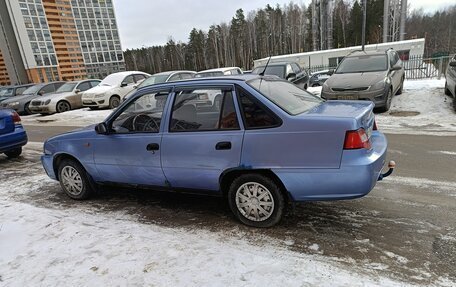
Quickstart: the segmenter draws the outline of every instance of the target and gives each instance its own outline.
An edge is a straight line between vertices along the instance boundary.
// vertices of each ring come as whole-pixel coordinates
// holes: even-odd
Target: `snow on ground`
[[[36,166],[29,165],[20,171],[28,177],[14,176],[17,172],[13,166],[6,165],[0,172],[0,246],[0,281],[2,286],[199,286],[389,286],[408,286],[402,282],[397,282],[379,275],[375,269],[367,270],[355,264],[349,269],[335,258],[314,254],[304,254],[286,249],[273,239],[266,240],[259,244],[254,244],[245,239],[227,234],[198,229],[171,228],[137,222],[137,218],[121,210],[99,212],[96,207],[89,206],[68,209],[38,207],[19,199],[42,191],[44,185],[59,184],[49,179],[42,171],[37,173]],[[41,153],[42,143],[29,143],[24,150],[25,159],[37,156]],[[319,251],[319,245],[313,244],[309,248]]]
[[[444,90],[445,80],[428,79],[426,80],[406,80],[404,84],[404,90],[403,94],[394,96],[390,111],[386,113],[376,115],[377,123],[380,130],[391,133],[412,134],[423,134],[452,135],[456,134],[456,113],[453,109],[452,104],[452,98],[444,95]],[[417,111],[416,115],[412,114]]]
[[[252,245],[245,241],[226,238],[220,234],[197,230],[193,231],[174,229],[138,223],[119,213],[107,214],[85,214],[79,211],[44,209],[21,203],[0,199],[0,219],[1,223],[0,234],[0,280],[7,286],[94,286],[267,286],[406,286],[383,277],[362,275],[342,268],[339,264],[321,256],[301,254],[282,249],[270,244],[259,246]]]
[[[423,80],[406,80],[404,84],[404,89],[403,94],[394,96],[390,111],[386,113],[380,113],[376,115],[378,125],[381,131],[390,133],[413,134],[456,135],[456,114],[453,109],[452,104],[452,99],[444,94],[443,90],[444,86],[444,79],[439,80],[435,79],[425,79]],[[31,125],[70,126],[85,126],[98,123],[104,120],[113,110],[105,110],[93,111],[86,108],[48,116],[34,115],[21,117],[24,124]],[[320,95],[321,91],[321,87],[309,87],[308,91],[316,95]]]

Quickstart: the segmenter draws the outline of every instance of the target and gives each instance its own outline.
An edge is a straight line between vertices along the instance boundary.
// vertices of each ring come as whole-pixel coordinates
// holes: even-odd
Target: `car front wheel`
[[[284,197],[280,189],[276,183],[268,177],[258,174],[246,174],[240,176],[234,180],[230,187],[228,194],[229,204],[232,211],[237,218],[244,224],[255,227],[270,227],[278,223],[281,219],[284,212],[285,202]]]
[[[445,86],[444,91],[445,95],[450,96],[451,96],[451,93],[449,89],[448,88],[447,82],[445,82]],[[455,96],[456,98],[456,95]]]
[[[109,101],[109,107],[110,109],[117,108],[120,104],[120,98],[116,96],[112,96]]]
[[[22,152],[22,148],[20,147],[18,148],[16,148],[16,149],[5,152],[5,155],[9,158],[16,158],[20,156]]]
[[[56,110],[58,114],[59,113],[65,112],[71,110],[70,104],[68,102],[64,101],[59,101],[56,106]]]
[[[58,172],[60,184],[63,190],[69,197],[78,200],[88,199],[93,192],[89,177],[83,167],[77,162],[73,160],[66,159],[60,163]]]

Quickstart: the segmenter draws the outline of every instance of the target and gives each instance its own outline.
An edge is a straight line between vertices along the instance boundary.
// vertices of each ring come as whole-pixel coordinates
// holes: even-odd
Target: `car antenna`
[[[271,54],[262,72],[258,74],[261,76],[264,76],[265,72],[272,57],[272,56]]]

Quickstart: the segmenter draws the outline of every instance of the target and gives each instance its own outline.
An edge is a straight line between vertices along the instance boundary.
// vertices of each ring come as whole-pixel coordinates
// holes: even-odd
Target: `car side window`
[[[55,90],[54,85],[52,84],[48,85],[47,85],[41,89],[39,93],[41,94],[45,94],[54,92]]]
[[[98,81],[90,81],[91,87],[93,87],[98,86],[100,82]]]
[[[291,67],[291,65],[286,65],[286,75],[287,77],[290,73],[294,73],[294,72]]]
[[[392,67],[396,64],[395,60],[394,55],[393,53],[389,53],[390,65],[390,67]]]
[[[171,77],[170,78],[168,81],[170,82],[179,80],[181,79],[180,74],[176,74]]]
[[[129,103],[127,107],[115,119],[112,123],[111,130],[117,133],[158,133],[159,130],[165,104],[169,94],[168,90],[160,92],[150,93],[142,96]]]
[[[301,72],[301,70],[297,64],[293,63],[292,62],[291,66],[294,73],[297,74]]]
[[[134,80],[133,75],[129,75],[131,76],[127,76],[123,81],[122,84],[124,84],[129,85],[134,83]]]
[[[234,106],[232,91],[218,88],[210,89],[196,89],[194,90],[188,89],[176,92],[175,99],[173,105],[170,123],[170,132],[176,132],[201,131],[211,131],[220,130],[239,129],[239,124]]]
[[[77,88],[78,89],[81,91],[85,91],[91,88],[91,86],[89,82],[82,82],[84,83],[80,83]]]
[[[182,80],[183,79],[190,79],[194,77],[194,75],[189,73],[182,73],[180,75]]]
[[[134,80],[136,83],[141,81],[145,79],[146,77],[144,75],[140,74],[135,74],[134,76]]]
[[[241,111],[246,129],[256,129],[276,127],[280,125],[280,120],[257,100],[252,96],[242,89],[238,89],[239,96],[241,108]]]
[[[16,95],[20,95],[28,88],[26,87],[20,87],[16,89]]]

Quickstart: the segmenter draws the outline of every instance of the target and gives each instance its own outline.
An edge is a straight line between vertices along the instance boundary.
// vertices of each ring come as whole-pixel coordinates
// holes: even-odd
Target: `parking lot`
[[[12,160],[0,155],[0,178],[0,201],[4,207],[0,211],[0,217],[6,219],[0,228],[0,239],[12,242],[1,246],[4,259],[0,261],[0,280],[11,286],[20,286],[24,283],[38,285],[44,282],[56,285],[67,281],[83,284],[88,277],[94,282],[106,285],[113,283],[171,285],[190,283],[206,286],[248,286],[252,284],[302,286],[335,282],[348,286],[378,285],[383,286],[452,286],[456,280],[456,192],[456,177],[455,173],[456,149],[455,125],[450,116],[441,121],[436,121],[436,115],[423,113],[413,121],[402,115],[391,120],[395,111],[407,112],[400,102],[402,98],[419,95],[411,83],[403,94],[393,100],[392,115],[385,114],[377,116],[380,129],[385,128],[389,142],[388,160],[395,160],[398,166],[393,176],[381,181],[368,196],[357,200],[301,203],[290,207],[286,217],[278,226],[267,229],[253,229],[239,224],[234,218],[226,202],[220,198],[104,187],[94,199],[84,202],[71,201],[61,191],[59,184],[49,179],[44,173],[39,158],[42,152],[42,142],[51,135],[67,131],[91,121],[101,120],[107,111],[76,111],[68,113],[91,113],[92,117],[82,117],[77,120],[51,119],[45,122],[45,117],[30,116],[22,118],[30,140],[21,158]],[[441,89],[436,89],[435,94],[443,103],[434,109],[436,114],[444,112],[446,100]],[[27,273],[28,267],[39,264],[46,270],[46,274]],[[413,103],[413,111],[420,111],[421,105]],[[434,97],[430,90],[420,92]],[[194,275],[204,268],[205,274]],[[265,280],[263,273],[272,274]],[[13,255],[18,249],[20,255]]]

